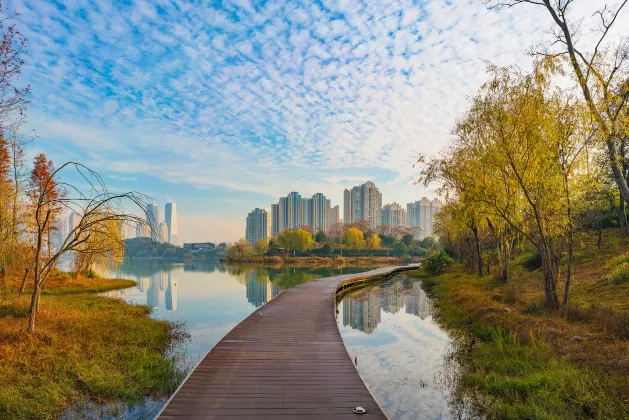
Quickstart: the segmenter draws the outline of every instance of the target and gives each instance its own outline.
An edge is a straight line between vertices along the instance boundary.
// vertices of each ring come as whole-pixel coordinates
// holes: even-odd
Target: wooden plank
[[[367,281],[414,268],[407,266],[376,269],[368,272],[319,279],[288,289],[253,313],[230,331],[204,358],[169,400],[158,416],[162,419],[200,418],[207,419],[232,418],[273,419],[277,418],[336,419],[358,418],[351,410],[358,405],[367,408],[367,414],[361,415],[361,419],[387,419],[364,384],[346,350],[336,323],[336,292],[355,283]]]

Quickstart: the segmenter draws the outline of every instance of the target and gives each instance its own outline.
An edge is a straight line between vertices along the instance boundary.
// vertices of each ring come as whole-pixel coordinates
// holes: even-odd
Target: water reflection
[[[339,305],[339,328],[351,357],[357,359],[357,367],[366,384],[390,419],[435,419],[460,417],[450,407],[450,390],[443,386],[444,362],[450,349],[451,337],[432,319],[432,302],[422,289],[420,281],[404,276],[398,276],[388,282],[347,295]]]
[[[134,279],[137,284],[134,288],[111,292],[109,296],[122,298],[132,303],[147,305],[152,308],[152,317],[185,323],[191,335],[191,339],[183,349],[178,349],[176,359],[182,367],[193,367],[225,334],[258,307],[265,304],[284,290],[295,285],[322,277],[366,271],[370,268],[342,268],[274,267],[228,266],[218,263],[207,263],[190,265],[178,264],[160,264],[156,261],[146,260],[137,260],[116,269],[102,270],[100,274],[109,277]],[[65,413],[64,418],[116,418],[111,413],[115,411],[124,413],[119,417],[132,419],[151,418],[163,407],[164,402],[148,398],[143,405],[122,408],[118,405],[99,406],[86,402]]]

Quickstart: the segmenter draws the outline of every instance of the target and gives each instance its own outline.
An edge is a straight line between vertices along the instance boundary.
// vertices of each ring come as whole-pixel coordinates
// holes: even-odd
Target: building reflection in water
[[[167,288],[165,293],[166,301],[166,309],[170,311],[176,311],[178,302],[178,279],[171,277],[171,273],[169,271],[168,276],[168,283]]]
[[[253,270],[247,274],[249,274],[249,278],[246,284],[246,295],[248,302],[257,307],[262,306],[280,293],[280,289],[270,281],[268,275],[259,275]]]
[[[343,326],[349,326],[353,329],[369,334],[374,332],[381,320],[381,312],[394,314],[404,309],[405,313],[424,319],[431,313],[431,302],[421,288],[420,281],[407,284],[401,279],[388,284],[344,298],[342,303],[343,309]]]
[[[137,289],[141,292],[146,294],[146,305],[155,310],[159,309],[160,293],[163,292],[165,297],[165,306],[168,311],[176,311],[178,306],[178,279],[172,276],[171,272],[159,271],[152,274],[150,278],[137,275],[136,276]]]

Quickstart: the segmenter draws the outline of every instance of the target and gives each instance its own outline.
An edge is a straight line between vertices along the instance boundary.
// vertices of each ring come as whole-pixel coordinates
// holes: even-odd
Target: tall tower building
[[[302,198],[300,194],[296,192],[292,192],[286,197],[287,217],[287,221],[286,228],[295,229],[299,229],[301,220],[303,217],[303,205]]]
[[[381,216],[381,224],[393,228],[399,228],[407,226],[407,213],[405,209],[397,203],[393,202],[395,203],[385,205],[382,209]]]
[[[433,228],[434,218],[441,209],[442,203],[439,199],[430,200],[424,197],[420,200],[407,204],[407,223],[409,227],[415,227],[417,228],[414,233],[414,239],[421,240],[434,235]]]
[[[150,236],[153,241],[160,241],[161,232],[159,226],[160,221],[159,214],[159,208],[157,204],[147,204],[146,215],[146,219],[147,223],[150,227]]]
[[[352,214],[352,200],[351,191],[345,188],[344,193],[344,207],[343,222],[346,223],[350,223],[353,221],[351,220]]]
[[[327,199],[326,196],[321,193],[317,193],[312,196],[311,203],[312,208],[311,215],[312,213],[311,224],[312,230],[315,234],[320,231],[328,231],[328,220],[329,216],[330,200]]]
[[[177,206],[175,202],[166,203],[165,210],[165,222],[167,226],[167,238],[164,239],[170,244],[177,245],[178,243],[178,217]]]
[[[253,246],[259,239],[269,239],[271,232],[271,217],[266,210],[257,208],[250,213],[248,215],[246,219],[246,231],[245,236],[248,242]]]
[[[302,198],[300,213],[298,224],[298,228],[302,229],[306,228],[307,229],[313,227],[312,223],[313,213],[313,206],[312,199],[306,198]]]
[[[369,180],[367,183],[353,187],[351,191],[346,189],[344,193],[345,206],[344,211],[344,222],[349,223],[361,221],[367,221],[370,229],[376,229],[380,224],[380,216],[382,205],[382,195],[374,183]]]
[[[78,213],[74,212],[71,212],[68,219],[68,233],[71,233],[78,225],[80,221],[80,217]]]
[[[328,231],[335,225],[340,222],[340,209],[338,205],[337,206],[331,207],[329,211],[328,230]]]
[[[271,207],[271,236],[276,236],[278,235],[280,231],[279,226],[280,226],[279,221],[279,204],[272,204]]]

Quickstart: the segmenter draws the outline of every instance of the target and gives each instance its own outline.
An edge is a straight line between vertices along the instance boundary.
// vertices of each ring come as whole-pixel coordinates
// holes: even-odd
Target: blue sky
[[[33,102],[29,112],[29,125],[39,136],[30,151],[44,151],[56,162],[78,159],[103,175],[111,188],[146,192],[162,206],[168,200],[178,201],[181,237],[184,241],[234,240],[244,235],[244,217],[254,206],[269,209],[279,196],[295,190],[307,196],[321,191],[342,208],[342,189],[373,179],[383,192],[385,202],[410,202],[432,193],[412,184],[418,170],[412,166],[419,152],[435,153],[446,144],[455,118],[465,109],[467,99],[485,79],[485,60],[500,64],[528,64],[526,50],[542,36],[550,21],[531,6],[497,12],[487,10],[480,0],[399,0],[251,1],[247,0],[195,1],[156,0],[152,1],[10,0],[5,6],[20,13],[17,23],[30,40],[23,81],[32,84]]]

